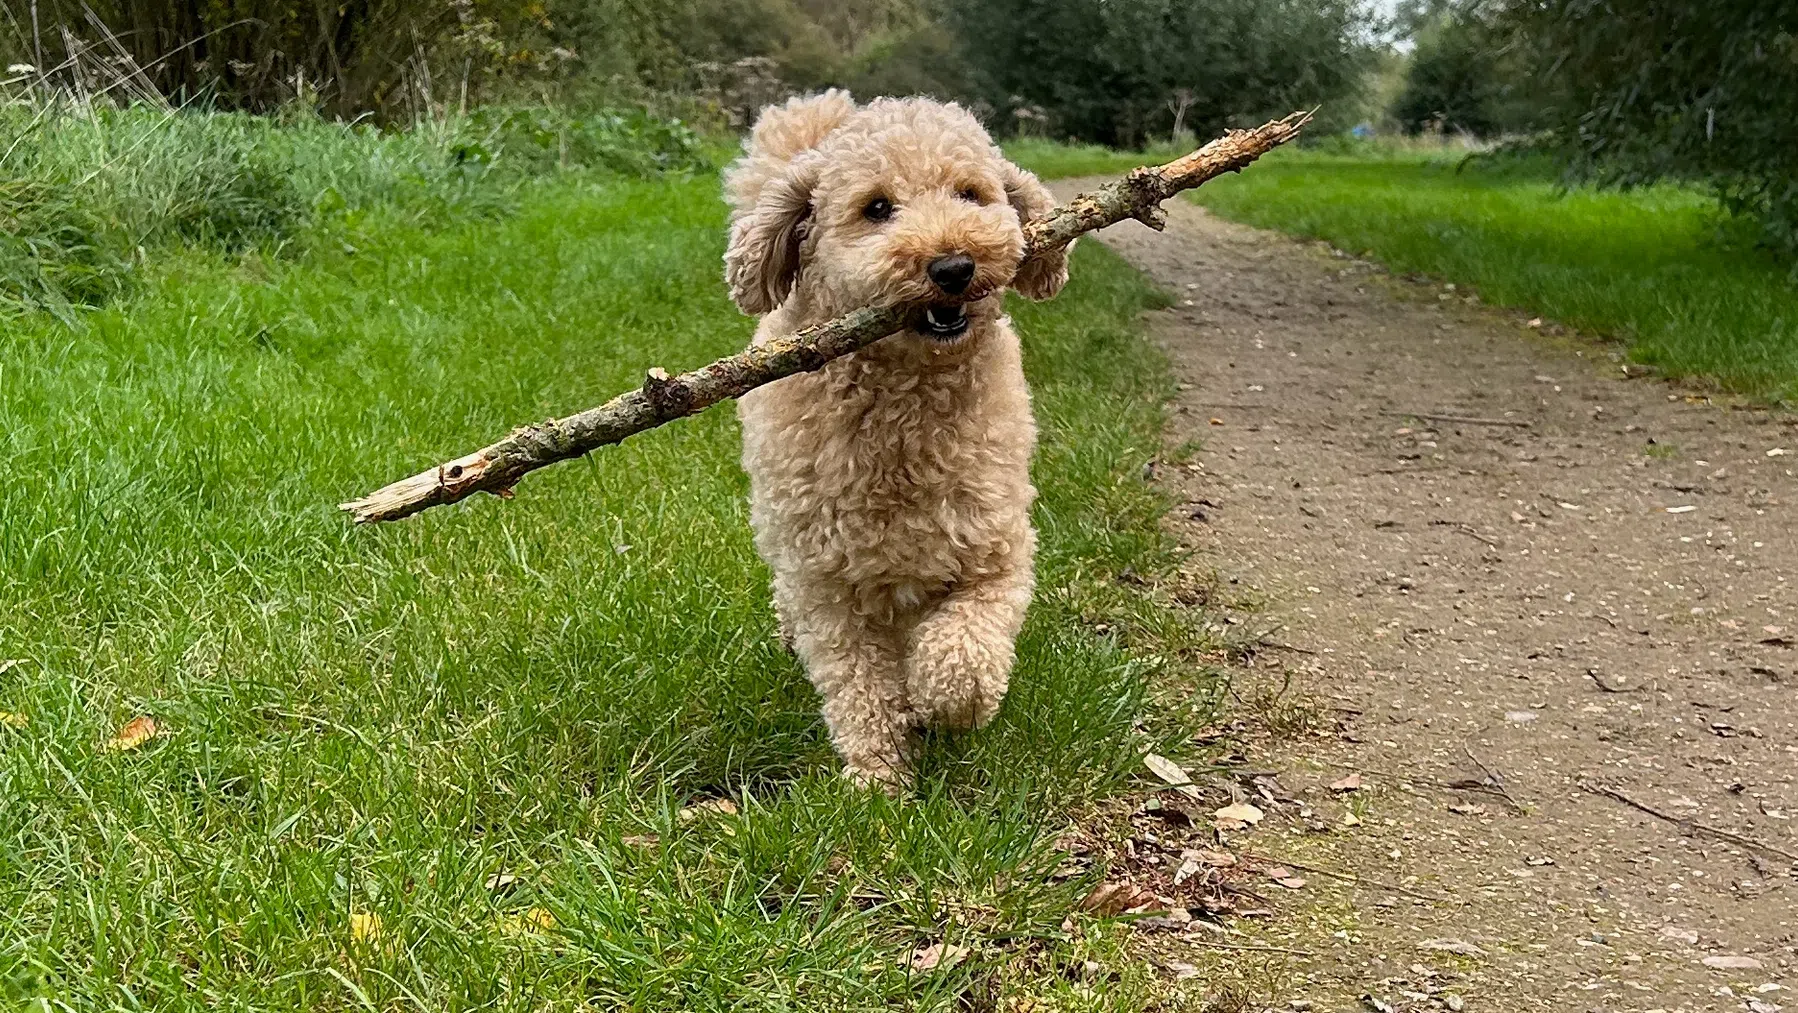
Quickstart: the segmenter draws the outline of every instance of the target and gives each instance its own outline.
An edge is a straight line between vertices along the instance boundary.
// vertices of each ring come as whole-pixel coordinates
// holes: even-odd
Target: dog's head
[[[1053,296],[1067,280],[1066,250],[1036,259],[1017,273],[1023,247],[1021,223],[1052,208],[1052,197],[1036,177],[1008,162],[975,118],[959,106],[922,99],[881,99],[857,108],[845,92],[831,91],[764,110],[743,155],[726,174],[726,191],[734,209],[725,272],[734,301],[748,314],[770,313],[798,290],[810,313],[831,317],[865,305],[924,304],[912,330],[935,341],[952,342],[998,314],[1001,291],[1008,285],[1035,300]]]

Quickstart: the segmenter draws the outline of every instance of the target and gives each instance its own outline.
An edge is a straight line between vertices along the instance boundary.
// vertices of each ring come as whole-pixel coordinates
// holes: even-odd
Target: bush
[[[1650,4],[1607,3],[1590,0],[1513,0],[1503,10],[1503,24],[1517,33],[1521,49],[1534,54],[1535,70],[1556,89],[1558,98],[1542,114],[1554,145],[1572,164],[1576,175],[1612,185],[1633,186],[1664,179],[1702,182],[1712,187],[1728,210],[1759,219],[1772,245],[1798,256],[1798,8],[1785,0],[1672,0]]]
[[[1004,120],[1030,124],[1040,118],[1051,135],[1127,147],[1178,132],[1205,135],[1318,104],[1336,118],[1346,115],[1372,55],[1357,34],[1364,15],[1357,0],[949,0],[949,25],[963,40],[963,54],[976,75],[975,90]]]

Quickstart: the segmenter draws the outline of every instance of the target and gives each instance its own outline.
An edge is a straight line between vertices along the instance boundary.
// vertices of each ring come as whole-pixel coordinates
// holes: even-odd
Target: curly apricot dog
[[[823,717],[852,778],[892,786],[905,780],[916,727],[976,728],[993,718],[1004,694],[1034,580],[1029,465],[1036,437],[1017,336],[1001,309],[1007,285],[1037,300],[1054,295],[1067,280],[1066,253],[1036,260],[1014,278],[1023,250],[1021,222],[1052,207],[1051,195],[1034,176],[1009,163],[974,117],[958,106],[919,99],[879,99],[859,108],[845,92],[831,91],[765,109],[725,184],[734,211],[725,272],[734,301],[747,313],[762,314],[757,342],[870,305],[926,304],[912,328],[810,373],[787,378],[744,395],[740,407],[756,546],[773,571],[774,599],[784,638],[800,657],[823,700]]]

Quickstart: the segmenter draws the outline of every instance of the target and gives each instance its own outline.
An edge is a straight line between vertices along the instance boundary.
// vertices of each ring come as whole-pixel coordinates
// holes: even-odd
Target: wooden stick
[[[902,329],[917,310],[915,306],[868,307],[751,348],[672,378],[660,368],[650,369],[641,387],[618,396],[600,406],[563,418],[522,426],[501,441],[340,505],[358,523],[395,520],[484,491],[509,498],[514,485],[527,473],[550,464],[572,459],[796,373],[813,370]],[[1158,167],[1140,167],[1119,179],[1024,224],[1025,254],[1020,264],[1066,246],[1080,235],[1132,218],[1158,229],[1166,224],[1160,201],[1223,174],[1238,171],[1271,150],[1295,138],[1312,113],[1299,112],[1253,129],[1231,131],[1182,158]]]
[[[1681,827],[1695,834],[1707,834],[1715,838],[1744,847],[1780,857],[1798,863],[1798,854],[1751,838],[1689,819],[1673,815],[1654,808],[1612,788],[1582,782],[1577,785],[1583,791],[1610,798],[1650,815]]]
[[[1456,424],[1527,428],[1533,426],[1529,421],[1468,416],[1459,415],[1408,411],[1388,411],[1381,413],[1390,416],[1412,418]]]

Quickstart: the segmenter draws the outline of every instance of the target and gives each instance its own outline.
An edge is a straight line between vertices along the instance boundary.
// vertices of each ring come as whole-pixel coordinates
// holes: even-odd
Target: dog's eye
[[[960,191],[957,195],[959,199],[972,203],[979,204],[983,203],[979,194],[974,188],[967,188]]]
[[[892,203],[885,198],[875,198],[867,203],[862,210],[863,217],[872,221],[884,221],[892,216],[894,209]]]

